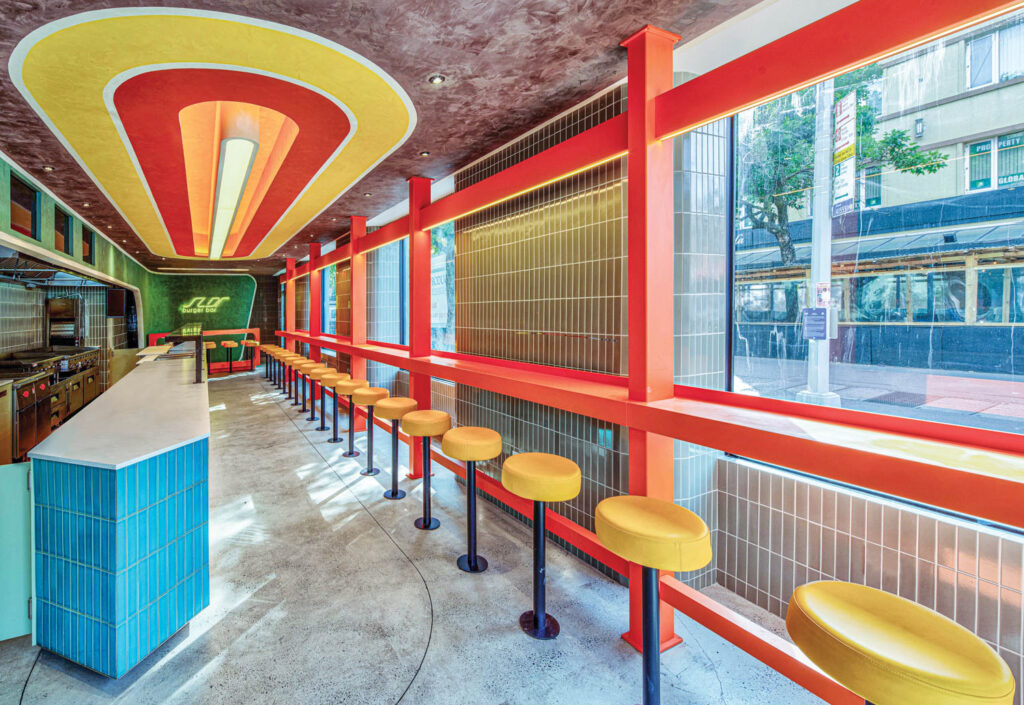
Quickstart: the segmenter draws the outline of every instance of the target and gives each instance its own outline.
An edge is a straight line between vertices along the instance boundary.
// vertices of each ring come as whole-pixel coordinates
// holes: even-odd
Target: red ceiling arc
[[[175,251],[182,256],[196,256],[191,222],[182,137],[178,117],[181,108],[204,101],[239,101],[270,108],[290,117],[298,126],[299,132],[278,173],[236,249],[235,257],[248,257],[347,136],[352,127],[347,115],[336,103],[311,90],[278,78],[227,69],[182,68],[150,71],[127,80],[114,92],[113,102],[154,200],[166,226]]]

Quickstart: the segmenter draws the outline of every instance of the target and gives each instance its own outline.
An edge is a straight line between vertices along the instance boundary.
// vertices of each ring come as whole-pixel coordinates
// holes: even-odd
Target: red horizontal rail
[[[860,0],[819,20],[662,94],[655,101],[655,131],[659,139],[665,139],[728,116],[828,78],[879,60],[1020,6],[1021,0]]]
[[[729,609],[671,576],[662,576],[660,583],[660,596],[662,600],[825,701],[834,705],[864,705],[865,701],[826,675],[810,662],[795,645]]]
[[[370,233],[359,239],[359,252],[365,252],[373,250],[407,236],[409,232],[409,221],[407,215]]]
[[[793,416],[775,412],[679,397],[655,402],[629,402],[625,387],[601,381],[572,378],[537,367],[509,372],[509,368],[482,360],[454,360],[446,357],[410,358],[407,351],[375,346],[355,346],[334,340],[278,331],[280,335],[424,374],[606,421],[690,442],[868,489],[1010,525],[1024,528],[1024,463],[1021,454],[948,443],[913,434],[916,424],[908,426],[911,432],[885,432],[856,425]]]

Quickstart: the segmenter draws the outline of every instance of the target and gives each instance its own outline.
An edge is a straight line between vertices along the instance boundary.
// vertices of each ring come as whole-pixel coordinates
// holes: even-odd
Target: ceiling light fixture
[[[419,152],[419,156],[424,157],[429,156],[430,154],[430,152],[425,150]]]
[[[90,203],[89,202],[85,202],[81,205],[85,208],[89,208],[90,207]]]
[[[372,193],[370,192],[366,192],[362,195],[365,197],[371,197],[372,195]]]
[[[439,85],[443,83],[447,80],[446,76],[438,73],[430,75],[427,79],[428,83],[435,85]]]
[[[221,141],[209,254],[211,260],[221,258],[247,182],[250,175],[258,144],[253,140],[241,137],[229,137]]]
[[[54,171],[54,167],[52,166],[46,165],[42,167],[45,173],[46,172],[50,172]]]

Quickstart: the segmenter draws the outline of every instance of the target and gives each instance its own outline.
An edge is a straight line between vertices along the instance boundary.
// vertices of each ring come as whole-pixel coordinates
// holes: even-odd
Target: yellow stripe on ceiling
[[[221,13],[143,8],[90,12],[55,21],[29,34],[16,48],[11,60],[11,79],[155,254],[177,258],[159,215],[106,104],[103,92],[114,79],[139,68],[157,65],[232,68],[280,76],[316,90],[343,105],[352,122],[352,131],[341,149],[311,183],[253,253],[253,257],[268,257],[375,165],[405,141],[415,124],[415,112],[407,95],[395,81],[365,58],[322,38],[292,28]]]

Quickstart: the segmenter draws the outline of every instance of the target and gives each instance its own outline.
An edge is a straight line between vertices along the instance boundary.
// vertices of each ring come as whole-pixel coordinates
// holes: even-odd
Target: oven
[[[66,380],[67,392],[67,414],[70,415],[81,409],[84,405],[84,383],[85,375],[81,372],[70,377]]]
[[[15,452],[16,458],[23,458],[36,444],[36,408],[35,387],[33,378],[23,379],[14,380],[15,406]]]

